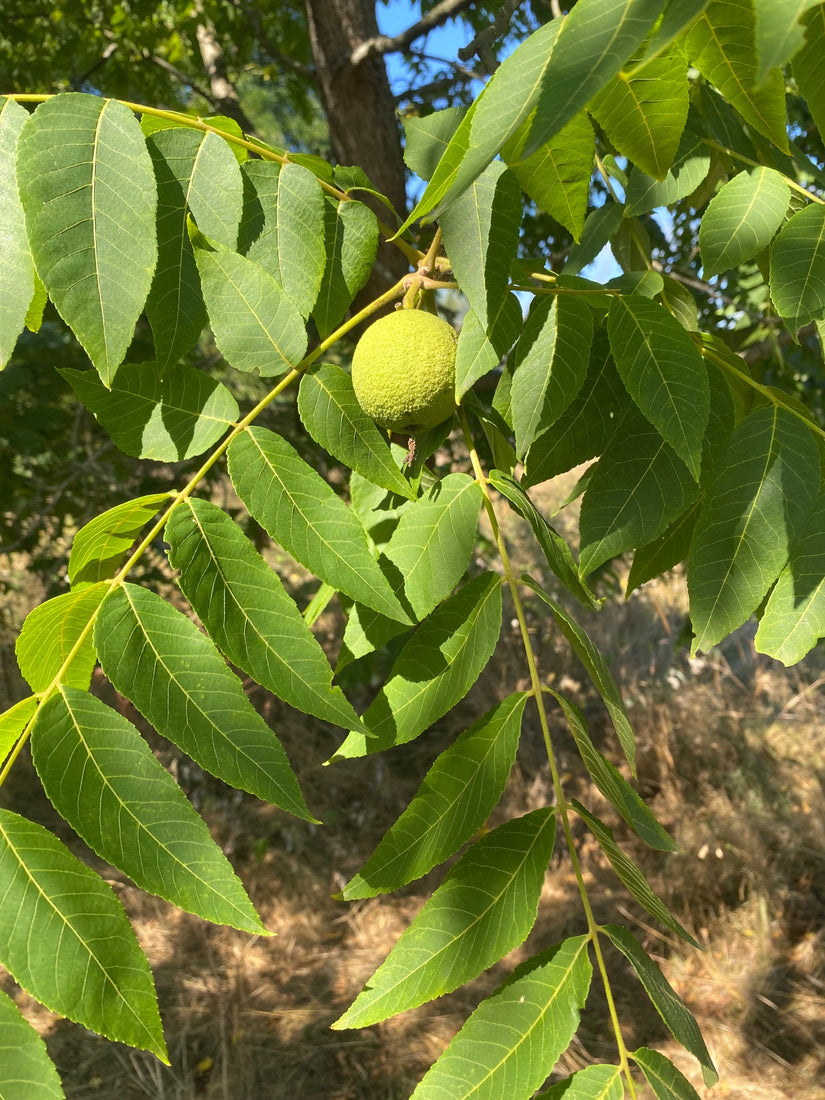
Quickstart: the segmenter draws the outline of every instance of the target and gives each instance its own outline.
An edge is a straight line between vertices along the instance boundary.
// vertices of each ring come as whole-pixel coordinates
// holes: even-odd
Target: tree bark
[[[372,53],[355,65],[352,60],[360,47],[379,36],[374,0],[306,0],[310,39],[322,105],[329,123],[333,156],[339,164],[361,166],[378,190],[388,197],[402,217],[406,215],[406,184],[399,127],[383,57]],[[408,270],[407,261],[397,249],[389,245],[379,250],[379,273],[384,286],[368,288],[372,294],[379,293]],[[386,221],[387,211],[379,204],[374,209]]]

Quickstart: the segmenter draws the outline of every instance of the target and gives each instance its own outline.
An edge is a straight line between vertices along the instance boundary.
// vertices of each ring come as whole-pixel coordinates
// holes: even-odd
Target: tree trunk
[[[378,190],[388,197],[402,217],[406,215],[406,184],[399,128],[383,56],[370,55],[354,65],[351,59],[358,47],[379,35],[374,0],[306,0],[310,39],[322,104],[330,127],[333,158],[340,164],[361,166]],[[379,251],[379,275],[382,285],[368,287],[369,293],[374,297],[408,270],[407,260],[394,246],[382,246]],[[375,206],[376,214],[385,220],[388,212],[379,204]]]

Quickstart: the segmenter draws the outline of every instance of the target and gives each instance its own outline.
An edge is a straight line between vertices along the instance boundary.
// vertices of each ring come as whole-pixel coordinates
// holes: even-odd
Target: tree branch
[[[233,0],[233,6],[243,14],[253,31],[256,41],[273,61],[312,83],[317,84],[317,76],[314,66],[305,64],[282,53],[267,35],[259,12],[254,5],[242,4],[237,0]]]
[[[81,87],[88,80],[90,76],[105,64],[117,50],[119,44],[115,41],[111,41],[105,48],[99,59],[88,69],[81,75],[73,80],[72,82],[75,87]]]
[[[351,54],[350,61],[351,65],[358,65],[369,57],[404,51],[414,40],[445,22],[450,18],[470,6],[471,0],[443,0],[417,22],[395,37],[379,35],[360,44]]]
[[[457,51],[459,59],[467,61],[474,56],[478,56],[487,70],[491,73],[495,71],[499,63],[492,50],[492,43],[504,34],[513,15],[523,0],[505,0],[491,25],[483,30],[466,46],[461,48]]]
[[[170,75],[205,100],[213,109],[217,109],[217,105],[211,92],[163,58],[148,52],[143,53],[143,59],[159,68]]]

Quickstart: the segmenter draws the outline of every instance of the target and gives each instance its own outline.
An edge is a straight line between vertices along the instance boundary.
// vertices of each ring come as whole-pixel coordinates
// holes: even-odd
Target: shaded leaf
[[[641,1047],[629,1055],[641,1069],[657,1100],[700,1100],[699,1095],[690,1083],[671,1061],[659,1053],[649,1048]]]
[[[653,849],[664,851],[679,851],[679,847],[656,818],[652,812],[621,774],[594,746],[589,734],[584,716],[579,708],[559,693],[549,687],[545,688],[560,705],[584,763],[597,788],[626,823]]]
[[[647,954],[635,938],[627,929],[615,924],[606,924],[604,929],[614,946],[625,955],[644,986],[655,1008],[676,1040],[695,1057],[702,1067],[705,1083],[709,1088],[716,1082],[718,1076],[694,1016],[670,985],[658,966]]]
[[[49,1009],[110,1039],[153,1052],[162,1062],[168,1062],[150,969],[121,905],[110,887],[43,827],[0,808],[0,891],[5,902],[0,909],[0,961],[17,982]]]
[[[699,244],[702,260],[704,277],[709,278],[755,257],[768,246],[787,212],[791,196],[790,189],[780,173],[770,168],[759,167],[738,174],[717,192],[704,213],[699,231]]]
[[[306,350],[307,340],[302,319],[296,307],[268,272],[252,261],[189,229],[210,322],[218,348],[230,364],[238,370],[258,372],[261,377],[277,376],[298,365]]]
[[[447,254],[458,283],[485,332],[489,331],[497,319],[508,295],[510,266],[516,252],[522,209],[521,192],[515,177],[501,161],[495,161],[484,170],[442,215],[439,221]]]
[[[408,167],[423,180],[429,180],[457,127],[466,113],[466,107],[456,106],[437,111],[424,117],[409,115],[403,119],[405,137],[404,148],[404,160]]]
[[[15,644],[15,650],[21,673],[35,692],[47,691],[59,674],[61,683],[88,690],[96,660],[96,655],[90,627],[109,588],[105,581],[54,597],[34,608],[27,617]]]
[[[585,631],[566,610],[557,603],[528,575],[521,578],[548,605],[559,628],[569,643],[597,690],[607,709],[632,773],[635,777],[635,737],[618,688],[605,659]]]
[[[61,1100],[65,1097],[55,1066],[49,1057],[45,1043],[37,1031],[25,1021],[11,998],[4,991],[0,996],[0,1096],[7,1100]]]
[[[706,79],[718,89],[752,127],[769,139],[783,152],[789,152],[785,125],[785,88],[783,75],[779,69],[772,69],[756,87],[758,73],[755,49],[755,21],[753,0],[711,0],[687,34],[685,42],[688,56]]]
[[[436,608],[405,644],[393,665],[389,678],[361,718],[369,737],[353,731],[334,755],[333,760],[367,755],[412,740],[450,710],[468,692],[494,651],[501,629],[501,577],[488,571],[474,578]]]
[[[195,760],[205,770],[237,788],[245,790],[305,820],[312,820],[284,751],[273,732],[250,703],[239,680],[227,666],[210,640],[187,618],[156,594],[135,585],[122,585],[105,601],[96,622],[95,637],[102,667],[115,689],[128,698],[156,729]]]
[[[613,437],[598,462],[588,473],[587,487],[580,512],[580,572],[585,575],[619,554],[649,543],[665,531],[674,518],[682,514],[698,496],[699,491],[687,468],[655,428],[639,415],[623,422],[622,430]]]
[[[458,472],[449,474],[404,510],[381,558],[381,562],[390,562],[395,568],[405,598],[418,620],[427,615],[458,583],[469,565],[476,542],[479,512],[482,506],[481,488],[468,474]]]
[[[801,660],[825,633],[825,498],[821,494],[810,514],[798,541],[793,545],[790,555],[768,599],[754,642],[757,651],[771,656],[789,666]]]
[[[135,327],[149,291],[157,256],[155,225],[156,187],[152,165],[137,118],[121,103],[92,95],[67,92],[41,103],[23,127],[19,142],[18,177],[30,243],[37,270],[55,306],[87,352],[106,387],[110,385],[132,339]]]
[[[555,530],[538,510],[520,484],[511,476],[494,469],[490,472],[489,479],[494,488],[504,496],[513,510],[522,516],[530,525],[543,552],[548,566],[565,587],[584,605],[595,609],[600,606],[600,602],[579,576],[578,568],[568,544]]]
[[[305,428],[311,436],[333,456],[369,481],[403,497],[415,499],[415,490],[402,472],[392,453],[387,436],[361,408],[355,396],[350,373],[330,363],[311,366],[302,376],[298,398],[298,410]]]
[[[539,897],[555,841],[555,815],[550,807],[507,821],[480,839],[460,858],[402,935],[350,1008],[331,1025],[335,1029],[364,1027],[450,992],[479,974],[525,940],[536,919]]]
[[[308,466],[284,439],[263,428],[252,427],[234,439],[229,449],[229,472],[236,490],[251,514],[278,543],[303,565],[332,586],[386,616],[405,622],[411,621],[369,550],[366,532],[356,516],[317,473]]]
[[[166,526],[170,564],[181,571],[179,585],[213,640],[226,657],[264,687],[303,712],[347,729],[359,725],[358,717],[339,687],[332,687],[332,671],[324,652],[280,580],[229,514],[207,501],[189,498],[174,510]]]
[[[589,213],[585,221],[579,242],[571,247],[565,259],[563,271],[566,276],[576,275],[596,259],[599,254],[621,227],[625,209],[619,202],[607,201],[603,205],[596,208]]]
[[[181,365],[164,377],[155,363],[123,363],[109,389],[103,386],[92,372],[65,368],[58,371],[71,385],[83,403],[92,413],[119,449],[130,456],[158,461],[179,461],[199,455],[214,445],[227,431],[239,415],[238,405],[229,390],[216,379],[193,367]]]
[[[757,85],[768,78],[771,69],[782,66],[800,50],[805,39],[805,26],[799,19],[807,10],[818,4],[820,0],[755,0],[754,4],[756,16],[755,42],[758,65],[756,80]]]
[[[791,217],[772,244],[770,264],[770,290],[773,303],[792,333],[796,333],[803,326],[813,321],[825,318],[825,204],[812,203]]]
[[[232,867],[187,799],[131,723],[88,692],[66,687],[52,695],[41,707],[32,732],[32,753],[34,765],[52,804],[84,841],[101,857],[131,877],[138,886],[212,922],[260,934],[267,934]]]
[[[637,294],[628,294],[614,297],[608,316],[608,330],[613,358],[620,376],[634,401],[645,416],[688,467],[695,480],[699,481],[703,441],[708,420],[710,399],[707,371],[699,349],[684,328],[656,302]]]
[[[0,300],[3,304],[0,313],[0,369],[5,366],[13,352],[18,338],[25,325],[29,308],[35,292],[35,272],[27,238],[23,207],[19,195],[15,162],[19,137],[23,127],[29,116],[27,110],[14,101],[0,97],[0,238],[3,248],[3,260],[0,266]]]
[[[743,623],[760,603],[785,564],[792,546],[800,534],[819,491],[819,457],[812,435],[792,413],[772,405],[759,408],[744,419],[734,431],[707,492],[694,533],[688,568],[688,583],[691,616],[695,633],[692,651],[707,650]]]
[[[664,533],[647,545],[636,550],[627,579],[625,593],[626,598],[633,591],[647,581],[658,577],[686,559],[688,555],[699,510],[698,500],[685,512],[671,523]]]
[[[524,708],[529,695],[523,692],[511,695],[496,705],[456,739],[435,761],[409,805],[387,832],[363,867],[343,888],[342,897],[347,900],[370,897],[393,890],[423,875],[452,854],[482,826],[503,792],[518,746]]]
[[[663,180],[659,181],[635,168],[630,172],[626,197],[626,216],[638,216],[650,212],[659,207],[671,206],[692,194],[707,177],[711,166],[711,153],[701,136],[690,129],[686,129],[681,138],[676,155]]]
[[[612,830],[576,800],[571,798],[571,804],[577,813],[584,821],[595,837],[617,876],[629,892],[642,907],[662,924],[694,947],[700,947],[697,942],[652,890],[640,869],[616,844]]]
[[[68,564],[68,576],[73,587],[108,579],[114,576],[140,531],[158,512],[161,506],[172,499],[170,493],[157,493],[136,498],[119,504],[96,517],[83,526],[74,537]]]
[[[801,49],[793,56],[792,71],[800,92],[806,101],[810,112],[820,133],[825,132],[825,78],[823,80],[822,51],[825,46],[825,7],[820,3],[815,3],[813,10],[807,11],[802,20],[805,31],[805,40]],[[785,21],[785,31],[793,33],[793,25]],[[783,4],[775,10],[778,16],[789,0],[783,0]],[[798,4],[809,6],[804,0],[797,0]],[[777,17],[771,12],[771,22]],[[762,5],[760,4],[760,18]]]
[[[582,936],[569,939],[528,961],[476,1009],[414,1091],[411,1100],[499,1100],[503,1097],[528,1097],[544,1082],[575,1033],[591,981],[592,969],[587,953],[588,937]]]
[[[522,156],[530,128],[530,121],[525,122],[501,150],[502,158],[514,172],[522,189],[538,206],[568,230],[576,242],[580,240],[585,218],[595,150],[595,135],[587,114],[583,111],[573,117],[557,134],[528,157]]]
[[[522,326],[522,311],[518,300],[512,292],[503,300],[500,311],[487,332],[471,308],[465,313],[457,345],[455,369],[456,379],[456,396],[458,400],[469,391],[476,381],[500,364],[516,340]]]
[[[588,110],[596,119],[615,148],[648,175],[660,180],[664,178],[675,157],[688,114],[689,88],[687,76],[687,58],[678,50],[661,54],[635,71],[622,70],[588,103]]]
[[[355,295],[366,284],[374,265],[377,251],[379,231],[376,217],[370,209],[359,201],[338,202],[326,197],[324,208],[324,229],[327,257],[319,293],[312,312],[312,316],[322,340],[327,338],[342,320]]]

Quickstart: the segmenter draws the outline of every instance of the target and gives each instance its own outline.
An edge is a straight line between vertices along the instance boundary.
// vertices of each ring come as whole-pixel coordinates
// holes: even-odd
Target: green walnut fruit
[[[372,324],[359,340],[352,359],[352,381],[356,397],[363,410],[381,427],[413,436],[423,429],[432,428],[447,419],[455,410],[455,368],[457,335],[448,323],[432,314],[412,309],[400,309]]]

